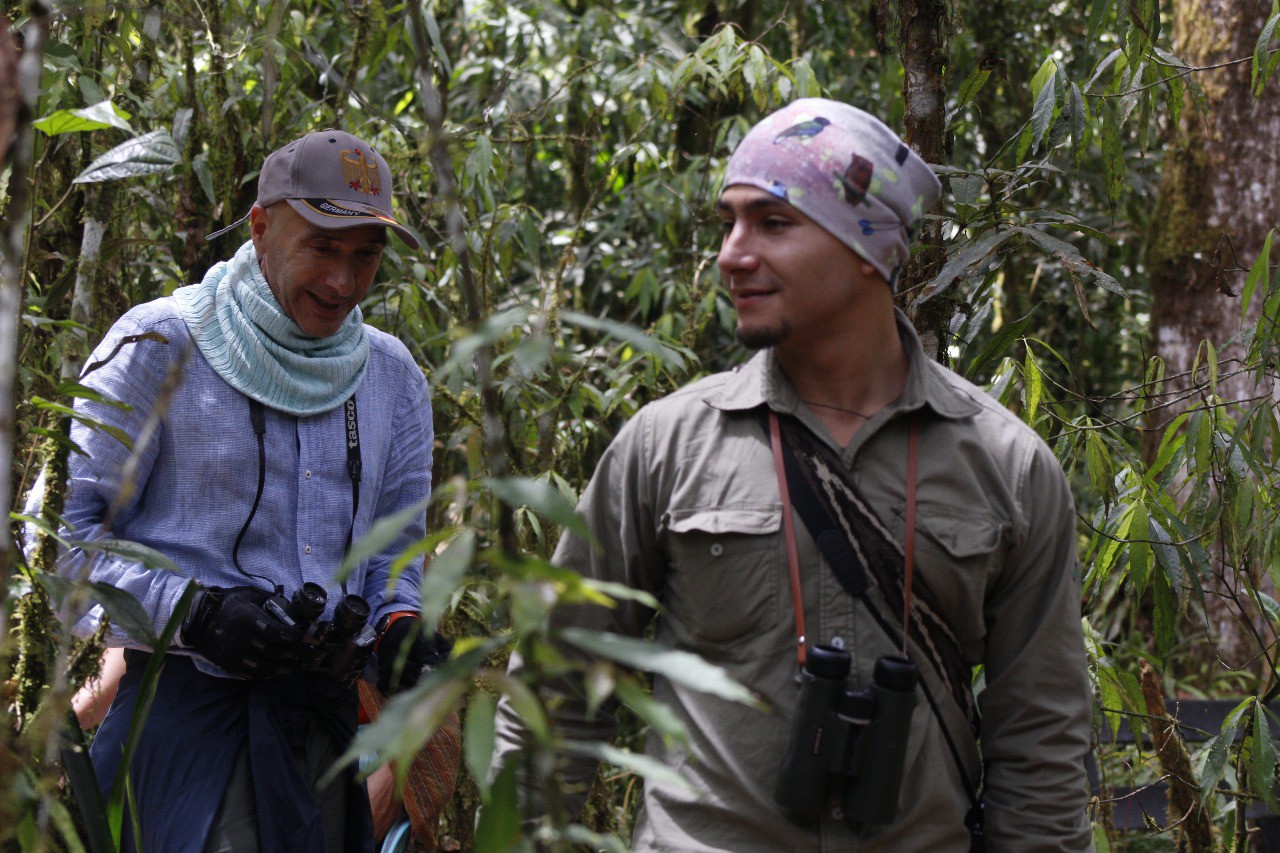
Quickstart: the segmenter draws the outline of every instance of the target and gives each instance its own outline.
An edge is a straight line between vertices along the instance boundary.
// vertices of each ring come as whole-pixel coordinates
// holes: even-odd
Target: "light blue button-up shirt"
[[[352,524],[353,489],[349,476],[343,405],[315,416],[297,417],[266,409],[265,480],[262,498],[237,554],[247,577],[232,564],[233,545],[251,511],[258,485],[258,450],[247,399],[213,372],[194,344],[170,297],[130,309],[111,329],[88,363],[106,360],[125,338],[155,332],[167,339],[127,342],[112,359],[83,378],[84,385],[129,408],[81,399],[76,402],[77,415],[119,428],[136,440],[136,454],[106,432],[76,420],[70,436],[85,454],[71,454],[64,535],[81,540],[123,539],[148,545],[175,561],[181,573],[149,568],[122,557],[74,548],[64,554],[59,570],[66,576],[110,583],[138,598],[159,633],[192,577],[207,586],[281,585],[287,597],[305,581],[320,584],[329,594],[326,619],[344,593],[335,578]],[[362,473],[353,536],[357,541],[378,519],[414,505],[429,496],[433,430],[426,380],[401,342],[367,326],[370,347],[367,371],[356,393]],[[346,588],[369,601],[374,622],[387,612],[419,609],[420,562],[413,559],[393,580],[390,566],[397,555],[425,534],[425,512],[420,512],[383,551],[354,568]],[[77,622],[77,634],[95,630],[103,616],[96,605]],[[109,645],[144,647],[113,624]],[[181,380],[166,400],[166,377],[179,369]],[[117,504],[110,532],[103,526],[113,503]],[[221,672],[200,659],[202,670]]]

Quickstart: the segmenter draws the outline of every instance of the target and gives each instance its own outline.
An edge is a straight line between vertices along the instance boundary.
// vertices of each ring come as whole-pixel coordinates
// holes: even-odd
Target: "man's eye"
[[[722,233],[726,235],[732,230],[734,225],[734,221],[728,220],[721,220],[720,225]]]
[[[774,217],[769,217],[764,222],[764,226],[769,229],[777,229],[786,227],[790,225],[791,221],[784,218]]]

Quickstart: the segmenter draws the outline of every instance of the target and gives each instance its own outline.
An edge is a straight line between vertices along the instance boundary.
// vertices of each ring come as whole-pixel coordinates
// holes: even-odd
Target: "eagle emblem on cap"
[[[366,194],[376,196],[380,194],[379,178],[377,164],[366,159],[364,152],[359,149],[345,150],[340,153],[344,179],[352,189]]]

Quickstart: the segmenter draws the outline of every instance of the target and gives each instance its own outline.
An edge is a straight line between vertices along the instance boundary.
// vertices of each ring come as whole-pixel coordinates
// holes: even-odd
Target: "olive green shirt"
[[[584,494],[578,509],[603,547],[597,550],[570,533],[561,540],[554,562],[579,572],[652,592],[666,608],[656,621],[658,643],[696,653],[760,695],[773,712],[728,702],[657,677],[653,693],[680,717],[691,736],[688,748],[650,738],[646,751],[688,781],[689,789],[649,782],[633,841],[634,849],[763,851],[968,850],[969,837],[963,821],[970,804],[933,714],[922,697],[913,712],[897,820],[856,834],[830,806],[816,828],[799,828],[784,817],[771,798],[797,693],[794,621],[777,483],[766,433],[753,410],[762,405],[793,415],[831,444],[829,433],[801,400],[766,349],[737,370],[705,378],[643,409],[618,433]],[[1083,850],[1090,844],[1084,757],[1090,742],[1090,692],[1083,644],[1073,502],[1059,463],[1035,433],[980,389],[926,358],[908,322],[897,317],[910,364],[902,397],[870,418],[840,454],[869,504],[900,542],[903,536],[908,413],[920,412],[916,570],[932,588],[969,664],[983,666],[981,756],[950,695],[934,689],[971,779],[986,767],[985,812],[989,851]],[[853,654],[852,684],[865,687],[877,656],[896,653],[863,606],[839,585],[799,517],[795,521],[808,640],[845,647]],[[642,634],[654,614],[632,602],[615,607],[570,609],[559,621],[633,636]],[[587,717],[582,703],[570,703],[555,718],[568,738],[608,739],[614,723],[605,713]],[[505,703],[499,717],[499,765],[519,744],[519,723]],[[596,768],[586,760],[569,764],[567,780],[588,781]]]

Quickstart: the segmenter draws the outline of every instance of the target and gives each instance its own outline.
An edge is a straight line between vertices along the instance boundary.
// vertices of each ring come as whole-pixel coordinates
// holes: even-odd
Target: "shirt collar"
[[[948,381],[939,366],[931,365],[924,352],[918,336],[905,314],[895,307],[895,319],[908,361],[908,377],[902,395],[888,406],[887,416],[928,408],[943,418],[956,419],[972,416],[981,410],[979,403]],[[777,364],[772,347],[758,353],[731,373],[726,382],[709,391],[703,399],[710,407],[727,412],[751,410],[763,404],[780,413],[799,414],[803,405],[790,382]]]

